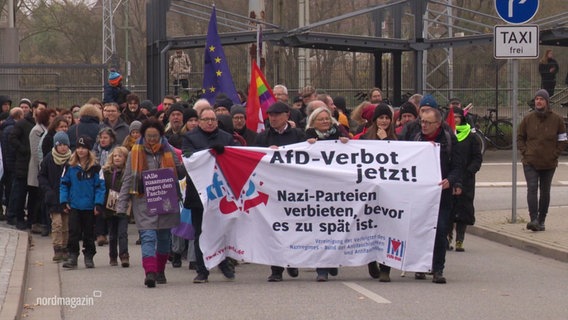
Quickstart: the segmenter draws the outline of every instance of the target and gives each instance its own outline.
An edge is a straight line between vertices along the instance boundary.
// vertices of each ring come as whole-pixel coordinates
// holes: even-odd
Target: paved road
[[[93,269],[64,270],[57,264],[51,263],[51,243],[49,239],[33,236],[34,245],[29,252],[24,317],[28,319],[81,319],[88,318],[156,319],[188,318],[197,319],[331,319],[379,317],[393,319],[434,319],[445,318],[468,319],[568,319],[568,307],[565,302],[568,264],[468,235],[465,253],[449,252],[446,273],[449,283],[445,285],[436,285],[429,282],[416,281],[411,277],[400,278],[395,270],[392,275],[393,282],[386,284],[369,279],[365,267],[342,268],[339,277],[327,283],[316,283],[314,270],[302,270],[299,278],[277,283],[265,282],[269,267],[249,264],[237,267],[237,281],[227,283],[218,271],[214,270],[207,285],[198,285],[190,282],[195,273],[186,269],[187,264],[181,269],[167,268],[169,283],[150,290],[143,286],[143,272],[140,262],[140,248],[134,244],[137,232],[131,224],[130,235],[131,268],[109,267],[107,257],[108,249],[103,246],[95,257],[97,267]],[[510,180],[510,153],[489,151],[485,156],[486,164],[478,176],[478,182]],[[478,200],[488,208],[507,207],[506,195],[511,193],[510,187],[504,186],[483,186],[478,188]],[[559,181],[567,180],[565,164],[561,164],[555,180],[555,189],[565,188]],[[67,299],[65,306],[51,304],[51,297]],[[84,305],[72,307],[67,303],[78,298]],[[519,208],[526,206],[524,201],[519,201]],[[525,193],[521,185],[518,193]]]
[[[466,253],[449,252],[446,274],[450,283],[440,286],[427,281],[415,281],[411,274],[403,279],[397,271],[392,272],[392,282],[384,284],[369,278],[365,267],[341,268],[339,276],[326,283],[315,283],[315,271],[302,268],[299,278],[277,283],[265,282],[269,267],[249,264],[237,266],[237,281],[227,282],[217,270],[213,271],[208,285],[190,283],[195,272],[186,269],[187,265],[179,269],[167,268],[168,284],[150,290],[144,287],[139,248],[133,244],[135,239],[131,230],[130,247],[134,265],[128,269],[108,266],[106,257],[107,247],[100,248],[95,258],[96,269],[87,269],[81,264],[78,270],[65,270],[50,262],[49,241],[45,238],[37,237],[30,259],[30,284],[25,301],[34,308],[24,311],[26,319],[185,319],[360,319],[371,318],[394,319],[567,319],[566,286],[568,279],[567,264],[535,255],[472,236],[468,236]],[[36,293],[40,297],[84,298],[88,304],[75,307],[65,306],[60,310],[59,306],[33,305],[38,302]],[[61,292],[57,289],[60,280]]]

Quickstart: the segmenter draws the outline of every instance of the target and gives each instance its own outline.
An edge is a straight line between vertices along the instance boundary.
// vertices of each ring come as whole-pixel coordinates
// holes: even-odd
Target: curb
[[[24,300],[26,283],[26,277],[28,269],[28,265],[29,245],[31,240],[31,236],[28,232],[11,230],[18,237],[16,250],[14,258],[13,265],[8,286],[5,300],[2,308],[0,312],[0,319],[21,319],[22,309]]]
[[[530,252],[534,254],[568,263],[568,252],[547,245],[542,243],[537,243],[516,236],[510,233],[505,233],[501,230],[497,231],[487,228],[473,225],[475,226],[468,226],[467,233],[474,235],[515,248]]]

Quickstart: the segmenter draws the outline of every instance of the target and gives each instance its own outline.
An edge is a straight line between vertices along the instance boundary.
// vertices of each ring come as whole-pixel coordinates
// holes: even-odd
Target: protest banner
[[[223,153],[205,150],[184,159],[184,163],[201,196],[204,207],[204,213],[200,243],[206,266],[211,269],[227,256],[247,262],[288,267],[320,267],[359,266],[375,260],[395,268],[407,271],[424,272],[430,271],[441,191],[440,180],[439,145],[427,142],[377,141],[352,141],[345,144],[335,141],[319,141],[314,144],[302,143],[284,146],[277,149],[244,147],[226,147]]]

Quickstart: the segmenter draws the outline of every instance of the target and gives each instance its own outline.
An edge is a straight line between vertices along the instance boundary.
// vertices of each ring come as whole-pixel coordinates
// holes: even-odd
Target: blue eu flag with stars
[[[214,105],[215,98],[218,94],[223,93],[229,97],[236,105],[240,103],[225,56],[217,30],[217,22],[215,6],[214,6],[209,23],[205,50],[204,63],[202,97],[208,100],[211,105]]]

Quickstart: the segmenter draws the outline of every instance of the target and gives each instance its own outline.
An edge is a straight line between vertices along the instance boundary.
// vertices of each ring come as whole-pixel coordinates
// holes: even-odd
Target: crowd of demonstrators
[[[430,95],[415,95],[401,105],[396,115],[378,87],[370,90],[366,100],[349,112],[345,98],[341,96],[332,97],[307,85],[291,98],[285,85],[276,85],[273,92],[278,101],[269,107],[264,132],[258,133],[246,128],[246,106],[233,103],[221,94],[212,105],[202,98],[191,106],[166,95],[159,106],[134,94],[125,94],[123,102],[92,99],[80,107],[74,106],[64,118],[44,103],[22,99],[17,107],[10,110],[11,99],[0,96],[10,113],[0,125],[4,171],[2,182],[9,222],[22,229],[30,228],[36,222],[53,235],[54,261],[64,261],[65,268],[77,268],[80,239],[83,243],[86,268],[93,268],[96,244],[103,245],[108,241],[99,241],[108,235],[110,265],[130,266],[127,234],[128,220],[133,217],[139,232],[145,285],[151,287],[167,282],[164,271],[169,256],[173,257],[173,267],[181,266],[181,255],[187,250],[188,260],[197,272],[194,283],[208,283],[209,273],[205,266],[199,244],[204,209],[199,194],[181,162],[180,153],[187,155],[206,149],[222,152],[224,146],[253,146],[274,148],[304,141],[339,140],[346,143],[348,139],[430,141],[440,143],[442,180],[439,187],[443,188],[435,240],[433,263],[433,283],[444,283],[445,255],[451,223],[456,222],[456,248],[462,249],[465,226],[474,223],[473,199],[476,173],[481,163],[471,131],[461,120],[463,113],[456,109],[457,134],[444,122],[436,100]],[[172,235],[169,230],[179,223],[179,214],[153,216],[148,212],[141,175],[143,171],[172,167],[178,179],[187,178],[187,185],[184,207],[191,210],[195,236],[193,243]],[[382,282],[390,282],[390,268],[379,261],[368,264],[370,275]],[[28,193],[43,199],[43,215],[28,204],[29,213],[26,220],[25,201]],[[229,258],[218,265],[224,276],[231,280],[235,278],[235,270]],[[316,268],[316,281],[328,281],[328,275],[337,275],[338,268]],[[285,268],[271,265],[270,282],[282,282]],[[297,268],[286,268],[291,278],[299,275]],[[34,192],[34,181],[30,174],[37,177],[39,189]],[[416,272],[415,279],[425,279],[425,274]]]

